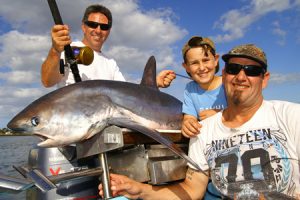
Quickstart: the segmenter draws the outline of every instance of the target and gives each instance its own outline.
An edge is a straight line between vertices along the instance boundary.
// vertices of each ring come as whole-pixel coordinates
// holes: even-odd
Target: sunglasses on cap
[[[211,47],[213,50],[213,48],[210,44],[206,42],[204,38],[197,36],[192,38],[188,41],[188,45],[191,47],[196,47],[200,46],[207,45]]]
[[[110,24],[105,24],[92,21],[84,21],[84,24],[93,29],[96,29],[99,25],[101,29],[102,30],[108,30],[112,27],[111,26]]]
[[[203,44],[203,39],[204,38],[200,37],[197,36],[192,38],[188,41],[188,45],[191,46],[199,46]]]
[[[242,65],[234,63],[226,63],[225,68],[225,72],[232,75],[237,75],[243,69],[246,75],[249,76],[260,76],[260,75],[265,73],[267,71],[263,67],[254,65]]]

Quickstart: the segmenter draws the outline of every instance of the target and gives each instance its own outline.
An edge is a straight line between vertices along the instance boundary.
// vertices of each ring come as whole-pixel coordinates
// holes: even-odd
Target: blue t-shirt
[[[213,90],[205,90],[201,88],[197,82],[193,81],[192,81],[187,84],[185,89],[184,92],[184,99],[182,111],[185,114],[191,115],[197,117],[195,118],[199,118],[199,112],[204,110],[213,109],[223,109],[227,107],[227,102],[223,85],[221,85],[217,88]]]
[[[199,112],[204,110],[213,109],[223,109],[227,107],[227,102],[223,85],[221,85],[217,88],[213,90],[205,90],[200,87],[197,82],[193,81],[192,81],[187,84],[185,89],[184,92],[184,99],[182,111],[185,115],[186,114],[194,116],[199,119]],[[204,200],[214,200],[221,199],[221,196],[219,191],[215,188],[211,182],[209,182],[205,195]]]

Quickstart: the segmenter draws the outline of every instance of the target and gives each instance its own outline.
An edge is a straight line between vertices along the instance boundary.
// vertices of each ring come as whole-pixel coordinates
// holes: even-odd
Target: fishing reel
[[[71,48],[75,58],[77,64],[89,65],[93,62],[94,56],[93,50],[90,47],[86,46],[82,47],[72,46]],[[62,58],[60,61],[60,73],[63,74],[64,74],[64,68],[65,68],[67,64]]]

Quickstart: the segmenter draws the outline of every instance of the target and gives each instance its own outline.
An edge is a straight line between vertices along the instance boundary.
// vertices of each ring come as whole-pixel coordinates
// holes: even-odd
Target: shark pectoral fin
[[[100,132],[107,126],[106,120],[105,122],[102,122],[101,125],[98,121],[97,123],[91,125],[88,130],[87,133],[84,138],[81,139],[88,139]]]
[[[108,123],[112,125],[129,128],[130,129],[135,130],[144,134],[153,139],[161,144],[165,145],[167,147],[176,154],[185,160],[198,170],[206,174],[194,161],[183,152],[181,148],[180,148],[168,138],[164,136],[157,131],[153,129],[150,129],[138,123],[127,118],[111,118],[113,119],[109,119]]]

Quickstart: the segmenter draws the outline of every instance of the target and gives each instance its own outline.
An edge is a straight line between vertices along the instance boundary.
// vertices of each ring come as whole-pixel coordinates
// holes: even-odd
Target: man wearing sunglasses
[[[60,58],[64,59],[64,55],[63,53],[65,44],[78,47],[88,46],[93,50],[94,56],[93,62],[87,66],[78,63],[79,72],[82,80],[92,80],[97,79],[112,80],[125,81],[125,80],[114,59],[108,58],[102,51],[103,44],[109,36],[112,25],[112,15],[109,9],[101,5],[95,4],[97,5],[92,5],[86,8],[83,18],[81,27],[83,32],[83,37],[82,41],[72,42],[70,36],[70,31],[68,25],[54,25],[51,31],[52,42],[52,46],[49,51],[48,55],[41,68],[41,81],[45,87],[51,87],[58,83],[58,87],[62,87],[74,83],[74,78],[70,69],[65,69],[63,76],[60,72]],[[168,87],[173,79],[175,78],[175,73],[169,70],[163,70],[157,77],[157,81],[158,87]]]
[[[225,62],[222,76],[227,98],[228,107],[222,111],[202,121],[201,133],[190,139],[189,155],[207,174],[199,171],[190,166],[187,171],[185,181],[167,186],[154,186],[136,182],[122,175],[111,174],[113,195],[122,195],[134,199],[140,198],[145,200],[150,199],[202,199],[208,182],[208,173],[216,187],[223,195],[232,199],[299,199],[300,189],[299,163],[300,151],[300,104],[281,101],[268,101],[263,98],[262,91],[267,85],[270,75],[268,71],[266,55],[259,47],[249,44],[236,46],[222,57]],[[103,187],[99,185],[100,195]]]

